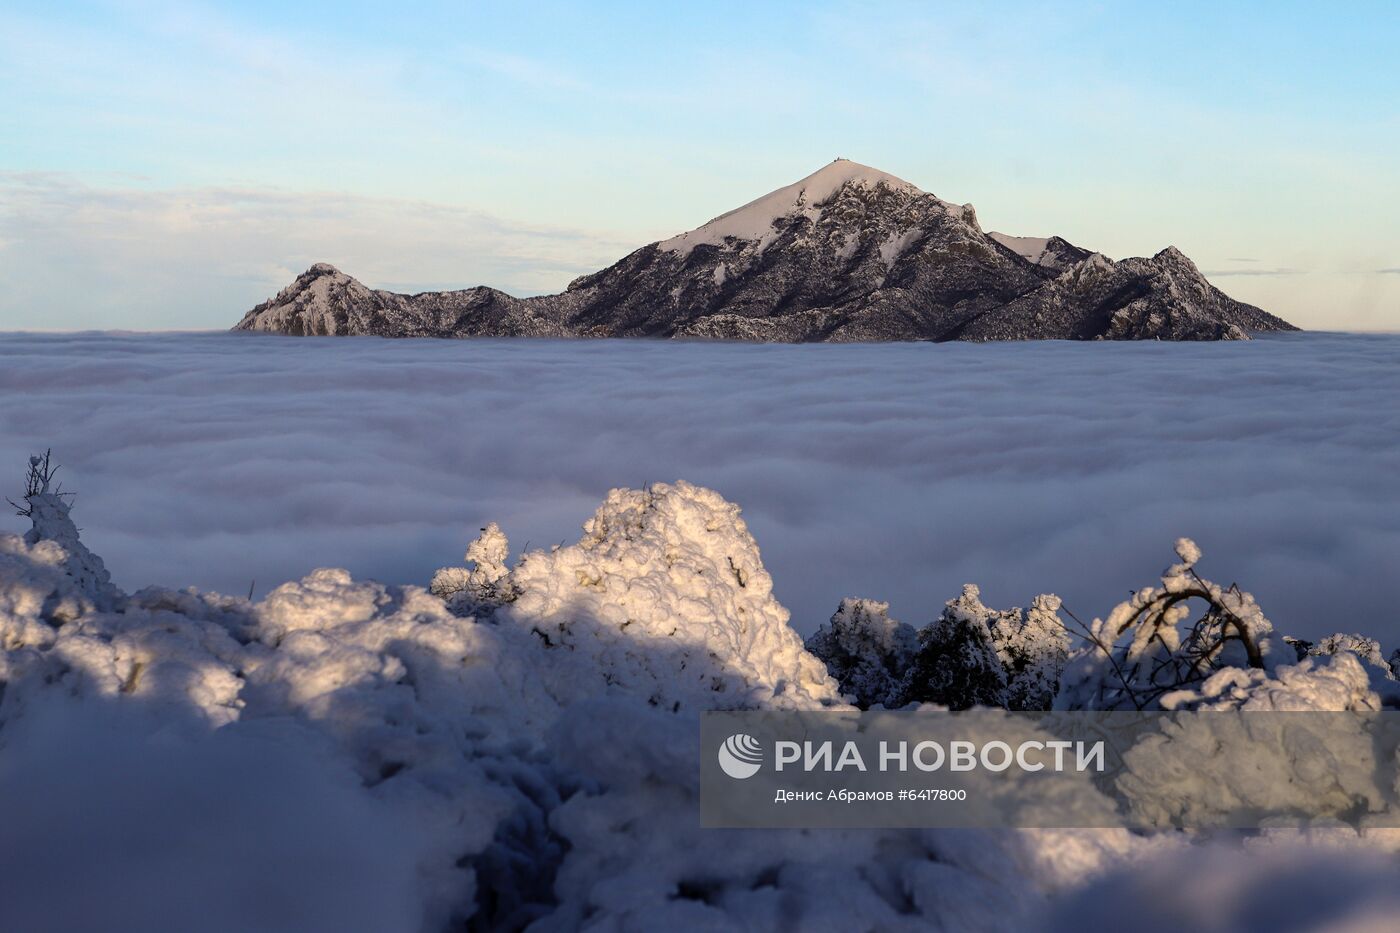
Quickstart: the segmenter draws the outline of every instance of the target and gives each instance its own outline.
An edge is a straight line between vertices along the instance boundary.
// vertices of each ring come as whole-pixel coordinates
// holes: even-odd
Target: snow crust
[[[1184,929],[1204,933],[1279,933],[1285,931],[1328,933],[1382,933],[1395,928],[1395,918],[1400,909],[1400,891],[1396,888],[1393,840],[1376,837],[1361,839],[1345,830],[1330,837],[1322,833],[1305,846],[1264,834],[1236,844],[1226,842],[1166,850],[1137,864],[1121,868],[1091,884],[1055,907],[1043,929],[1051,933],[1128,929],[1142,933],[1178,933]]]
[[[612,492],[575,545],[526,553],[504,574],[505,535],[489,527],[472,546],[461,593],[471,592],[473,616],[418,587],[389,587],[326,568],[275,589],[259,602],[187,590],[147,589],[100,610],[98,581],[70,571],[67,552],[51,539],[0,538],[0,744],[0,816],[12,815],[22,788],[28,816],[0,850],[0,869],[32,883],[56,867],[102,873],[136,836],[158,832],[189,864],[130,869],[132,889],[149,890],[171,880],[221,890],[248,885],[271,903],[294,897],[344,930],[440,930],[469,919],[480,928],[617,929],[849,928],[1014,930],[1055,889],[1094,872],[1132,846],[1122,834],[880,832],[715,834],[698,830],[695,718],[705,707],[842,707],[833,680],[791,629],[737,508],[711,491],[679,483]],[[118,916],[80,884],[61,910],[72,926],[99,923],[108,930],[238,929],[247,910],[207,901],[197,923],[182,911],[140,905]],[[170,788],[169,774],[196,781],[190,810],[166,817],[122,804],[123,787]],[[219,813],[237,815],[239,846],[271,848],[270,870],[200,854],[202,833],[227,831]],[[33,929],[54,910],[40,885],[0,897],[0,925]],[[291,836],[309,832],[326,844],[348,846],[318,874],[288,871],[275,853],[306,851]],[[114,804],[97,820],[33,790],[59,779]],[[66,735],[107,735],[56,757],[45,750],[55,709],[67,714]],[[295,911],[274,911],[255,925],[264,930],[323,929]],[[77,618],[52,612],[64,595],[87,600]],[[233,781],[216,777],[230,754],[245,763]],[[380,895],[371,905],[357,898],[365,887]],[[222,883],[200,873],[223,864]]]
[[[727,240],[762,241],[772,236],[774,222],[803,212],[814,220],[821,215],[821,205],[847,184],[867,189],[880,186],[916,194],[925,193],[912,184],[880,170],[844,159],[837,159],[810,175],[794,183],[775,190],[740,207],[719,216],[698,228],[660,242],[658,248],[687,255],[698,245],[724,246]]]

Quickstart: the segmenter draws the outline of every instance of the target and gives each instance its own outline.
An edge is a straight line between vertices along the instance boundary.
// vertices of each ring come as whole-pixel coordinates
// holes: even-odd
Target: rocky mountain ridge
[[[1152,257],[1114,261],[1057,237],[1034,238],[982,232],[971,204],[952,205],[890,174],[839,159],[815,173],[676,237],[642,247],[606,269],[577,279],[561,294],[518,299],[488,286],[406,295],[371,289],[326,263],[315,264],[275,297],[248,312],[235,328],[299,335],[635,337],[680,337],[783,342],[925,340],[1095,339],[1246,340],[1250,332],[1297,329],[1271,314],[1232,299],[1210,284],[1186,256],[1171,246]]]

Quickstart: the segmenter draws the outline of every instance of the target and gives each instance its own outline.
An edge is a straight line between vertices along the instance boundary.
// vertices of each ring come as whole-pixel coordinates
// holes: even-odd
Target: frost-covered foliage
[[[919,631],[888,618],[887,604],[868,600],[845,599],[831,621],[806,642],[808,650],[824,661],[845,692],[863,709],[878,703],[892,709],[912,703],[936,703],[958,711],[974,706],[994,706],[1017,710],[1048,710],[1053,702],[1070,641],[1058,614],[1060,601],[1053,595],[1036,596],[1031,609],[991,610],[981,602],[979,587],[968,584],[958,598],[948,602],[939,618]]]
[[[32,456],[29,460],[22,506],[15,502],[18,514],[31,520],[31,528],[24,536],[25,543],[32,546],[48,541],[52,553],[62,552],[62,565],[74,591],[103,609],[110,609],[120,598],[101,559],[86,548],[79,539],[79,531],[70,516],[71,497],[53,482],[58,466],[51,463],[51,453],[46,451],[43,456]]]
[[[683,483],[611,493],[575,544],[523,555],[510,568],[505,535],[491,525],[467,552],[473,567],[439,573],[432,589],[385,586],[327,568],[275,589],[259,602],[187,590],[117,591],[78,539],[64,498],[41,499],[33,539],[0,534],[0,929],[345,931],[727,929],[1025,931],[1057,901],[1105,872],[1185,840],[1112,831],[702,831],[699,826],[695,725],[707,708],[843,708],[837,684],[791,629],[737,507],[713,492]],[[1025,614],[988,611],[970,589],[929,630],[974,634],[979,665],[1007,703],[1045,689],[1064,649],[1053,598],[1039,598]],[[1354,706],[1359,662],[1347,653],[1259,670],[1220,664],[1195,690],[1203,697],[1282,702],[1306,684],[1315,703]],[[918,666],[910,634],[879,603],[849,601],[831,622],[825,644],[879,694],[891,681],[862,663],[882,655]],[[151,857],[112,869],[139,847]],[[1327,676],[1337,682],[1333,694],[1315,688]]]
[[[981,601],[978,587],[966,584],[959,598],[948,603],[938,624],[954,631],[966,630],[985,631],[1001,669],[1004,682],[1003,693],[997,705],[1020,711],[1049,709],[1057,692],[1069,645],[1068,635],[1058,615],[1060,600],[1051,594],[1036,596],[1029,611],[1018,608],[1002,611],[989,609]],[[916,699],[915,692],[923,688],[921,679],[916,672],[909,679],[906,694],[910,700]]]
[[[510,577],[520,596],[497,613],[498,618],[534,632],[548,648],[562,648],[573,660],[604,671],[620,687],[662,707],[745,708],[764,706],[811,707],[840,702],[836,687],[823,665],[805,651],[800,637],[788,626],[789,612],[772,596],[772,581],[760,559],[758,548],[735,507],[714,491],[679,482],[672,486],[657,484],[645,490],[614,490],[585,527],[578,545],[525,555]]]
[[[429,588],[432,594],[444,600],[455,615],[470,616],[512,599],[516,596],[509,585],[506,562],[509,555],[509,541],[496,523],[491,521],[467,548],[465,558],[470,567],[453,566],[441,568],[435,573]]]
[[[1115,607],[1106,620],[1095,618],[1084,633],[1088,644],[1076,651],[1065,673],[1056,707],[1060,709],[1159,709],[1163,697],[1205,680],[1217,669],[1246,667],[1263,670],[1279,660],[1272,652],[1272,627],[1250,594],[1233,585],[1227,588],[1201,578],[1194,569],[1202,554],[1193,541],[1183,538],[1175,544],[1179,561],[1164,570],[1161,587],[1146,587]],[[1192,606],[1199,602],[1205,608],[1183,633],[1179,626],[1192,617]]]
[[[1329,710],[1377,710],[1376,694],[1367,691],[1365,674],[1355,657],[1342,654],[1313,670],[1311,661],[1281,669],[1278,679],[1255,678],[1225,686],[1213,684],[1225,671],[1207,680],[1204,695],[1169,697],[1165,708],[1187,710],[1242,710],[1248,715],[1211,715],[1175,718],[1163,724],[1160,732],[1144,736],[1123,753],[1123,769],[1115,780],[1127,807],[1142,825],[1168,827],[1186,822],[1195,827],[1228,825],[1241,814],[1272,813],[1281,824],[1292,814],[1304,814],[1315,820],[1343,820],[1365,824],[1389,809],[1394,790],[1377,777],[1390,767],[1381,757],[1374,717],[1329,715]],[[1252,715],[1261,712],[1287,712],[1286,716]]]
[[[1323,637],[1315,643],[1289,638],[1283,639],[1294,648],[1299,660],[1309,656],[1322,657],[1335,655],[1341,652],[1350,652],[1368,664],[1384,672],[1389,678],[1394,679],[1394,669],[1391,661],[1386,658],[1378,640],[1365,635],[1339,632]]]
[[[1177,711],[1211,709],[1302,711],[1344,710],[1369,711],[1400,706],[1400,691],[1378,643],[1364,636],[1334,634],[1317,645],[1286,637],[1278,638],[1252,596],[1233,585],[1226,588],[1202,578],[1193,570],[1201,552],[1190,540],[1177,541],[1178,562],[1165,571],[1161,588],[1145,588],[1115,608],[1106,621],[1097,619],[1087,628],[1085,644],[1073,652],[1056,703],[1056,709],[1160,709]],[[1190,603],[1204,603],[1204,610],[1184,633],[1177,627],[1191,616]]]
[[[998,654],[992,633],[990,613],[981,604],[977,587],[968,584],[959,598],[949,602],[940,618],[919,631],[919,647],[907,673],[901,699],[906,703],[935,703],[960,711],[975,706],[1006,707],[1008,698],[1007,673]]]
[[[1387,659],[1378,640],[1362,634],[1335,633],[1320,639],[1315,643],[1299,639],[1286,637],[1282,639],[1293,648],[1299,661],[1309,658],[1326,658],[1345,653],[1353,655],[1365,664],[1371,687],[1380,696],[1382,704],[1389,709],[1400,708],[1400,677],[1396,676],[1400,668],[1400,648]]]
[[[1007,708],[1014,710],[1050,710],[1057,693],[1070,646],[1069,634],[1059,616],[1061,601],[1055,595],[1043,594],[1035,597],[1029,610],[1022,616],[1019,610],[1000,616],[992,629],[993,639],[1007,674]]]
[[[874,706],[896,707],[900,704],[909,667],[918,647],[918,635],[912,627],[888,617],[888,604],[873,600],[848,598],[843,600],[833,617],[806,641],[806,649],[823,662],[842,690],[858,707],[867,709]]]
[[[1160,696],[1160,708],[1170,710],[1231,709],[1287,711],[1357,710],[1380,710],[1383,703],[1369,673],[1353,655],[1343,653],[1332,657],[1305,659],[1295,665],[1280,664],[1269,670],[1231,666],[1223,667],[1189,688],[1171,691]]]

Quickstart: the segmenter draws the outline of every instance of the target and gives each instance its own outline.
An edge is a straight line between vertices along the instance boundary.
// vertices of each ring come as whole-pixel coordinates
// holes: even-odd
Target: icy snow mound
[[[805,651],[800,636],[788,625],[789,613],[772,595],[772,582],[737,507],[717,493],[682,481],[672,485],[658,484],[644,490],[614,489],[585,528],[578,545],[524,555],[508,582],[515,595],[497,614],[501,620],[536,633],[546,646],[566,649],[571,663],[606,672],[614,686],[662,707],[716,709],[772,707],[809,708],[841,702],[837,686],[822,663]]]
[[[20,514],[30,519],[31,529],[24,535],[24,543],[33,546],[42,545],[49,549],[50,559],[60,563],[73,591],[98,608],[110,609],[120,601],[121,595],[113,584],[101,558],[89,551],[79,538],[79,530],[70,516],[70,496],[51,483],[56,467],[50,468],[49,457],[47,453],[44,457],[32,456],[29,463],[29,492],[24,498],[25,504]]]

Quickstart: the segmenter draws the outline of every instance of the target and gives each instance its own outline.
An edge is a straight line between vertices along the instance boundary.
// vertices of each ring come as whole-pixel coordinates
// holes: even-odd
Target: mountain
[[[1246,339],[1250,331],[1295,330],[1291,324],[1220,293],[1177,249],[1117,262],[1058,237],[1034,238],[982,232],[971,204],[953,205],[879,170],[839,158],[813,174],[680,235],[642,247],[606,269],[574,280],[562,294],[520,299],[487,287],[406,295],[371,289],[326,263],[315,264],[275,297],[248,312],[234,329],[274,331],[293,335],[683,337],[792,342],[891,340],[1126,339]]]

